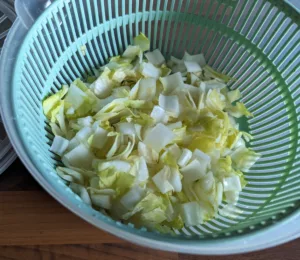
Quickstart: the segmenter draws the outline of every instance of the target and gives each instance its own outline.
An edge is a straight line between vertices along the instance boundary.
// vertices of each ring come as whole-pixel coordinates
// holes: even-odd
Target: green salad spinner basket
[[[75,213],[94,225],[113,234],[138,244],[158,249],[199,254],[225,254],[251,251],[276,245],[297,237],[300,233],[300,147],[299,143],[300,113],[300,16],[296,9],[282,1],[268,0],[204,0],[200,1],[190,0],[97,0],[59,0],[52,3],[42,14],[28,31],[19,18],[11,30],[4,49],[1,62],[1,76],[2,89],[1,104],[4,122],[9,136],[19,156],[32,174],[47,191],[60,202]],[[56,160],[49,149],[53,136],[42,109],[42,100],[50,92],[54,93],[60,89],[62,84],[70,83],[78,77],[84,77],[107,62],[108,58],[121,53],[141,31],[151,40],[151,49],[159,48],[166,57],[172,55],[180,57],[187,50],[190,54],[203,53],[210,66],[239,80],[228,86],[232,89],[238,88],[242,93],[244,103],[255,116],[241,125],[255,137],[249,144],[255,151],[262,154],[262,158],[246,174],[248,184],[241,194],[237,207],[243,212],[235,218],[220,216],[206,224],[177,230],[175,235],[167,235],[136,228],[113,220],[88,206],[64,184],[55,171]],[[81,52],[82,45],[86,45],[86,55]]]

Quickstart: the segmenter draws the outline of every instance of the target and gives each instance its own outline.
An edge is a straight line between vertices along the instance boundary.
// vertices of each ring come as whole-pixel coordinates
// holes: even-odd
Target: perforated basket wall
[[[151,40],[151,49],[158,48],[167,56],[172,55],[181,56],[185,50],[192,54],[202,52],[211,66],[239,80],[230,85],[231,89],[239,88],[243,95],[243,100],[255,117],[241,123],[242,127],[250,132],[255,138],[249,145],[256,151],[262,154],[262,159],[245,175],[249,183],[242,193],[237,206],[244,212],[235,219],[220,217],[203,225],[178,231],[176,238],[140,230],[113,221],[88,207],[77,196],[75,201],[78,211],[83,211],[94,219],[101,220],[106,229],[114,228],[157,240],[206,240],[223,237],[233,237],[258,230],[279,220],[296,211],[300,205],[299,138],[300,90],[299,67],[300,63],[299,48],[300,33],[299,28],[299,14],[281,1],[248,0],[244,1],[176,1],[153,1],[124,1],[68,0],[56,2],[47,9],[27,35],[19,54],[12,84],[14,113],[17,120],[18,131],[31,163],[39,172],[38,178],[44,178],[50,186],[52,194],[65,203],[75,196],[56,175],[55,168],[57,161],[48,150],[53,136],[42,112],[41,101],[49,92],[56,92],[62,84],[72,82],[75,78],[84,76],[105,63],[109,57],[120,54],[139,32],[144,32]],[[80,48],[83,44],[87,46],[86,57],[81,53]],[[103,225],[95,222],[99,226]]]

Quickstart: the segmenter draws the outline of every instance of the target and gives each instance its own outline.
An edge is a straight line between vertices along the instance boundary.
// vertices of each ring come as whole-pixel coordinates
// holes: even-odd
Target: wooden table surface
[[[18,159],[7,171],[0,176],[0,260],[13,259],[31,260],[40,259],[44,260],[85,259],[140,259],[145,260],[156,259],[165,260],[170,259],[192,260],[196,259],[201,260],[281,260],[300,260],[300,239],[275,248],[253,253],[231,256],[220,257],[210,256],[194,256],[158,251],[137,246],[121,240],[115,237],[93,227],[74,215],[64,208],[46,193],[34,180]]]

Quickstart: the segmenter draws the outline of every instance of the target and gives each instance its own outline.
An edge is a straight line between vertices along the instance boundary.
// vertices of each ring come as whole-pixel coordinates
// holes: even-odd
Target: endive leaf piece
[[[169,167],[167,166],[165,166],[162,170],[157,173],[152,179],[156,186],[162,194],[164,194],[168,192],[173,190],[173,187],[169,181],[171,173],[171,171]]]
[[[182,167],[183,167],[189,162],[192,157],[192,153],[191,151],[187,149],[184,149],[183,148],[182,153],[179,159],[178,160],[178,165]]]
[[[187,227],[196,225],[204,223],[203,222],[203,213],[198,203],[193,201],[194,202],[191,202],[185,203],[181,205],[181,215],[183,219],[185,224]]]
[[[142,71],[142,75],[147,78],[151,78],[155,79],[155,80],[159,78],[161,74],[161,70],[154,66],[153,64],[144,62],[142,65],[143,69]]]
[[[171,116],[176,118],[179,116],[180,112],[180,106],[178,96],[174,95],[170,96],[166,96],[161,94],[159,97],[159,106],[169,113]]]
[[[180,170],[182,172],[183,176],[183,180],[186,182],[193,182],[202,178],[205,174],[205,170],[198,160],[194,160]]]
[[[142,49],[138,46],[133,46],[129,45],[124,52],[122,56],[122,57],[126,58],[133,59],[140,54],[141,50]]]
[[[232,160],[236,167],[238,169],[242,171],[246,171],[250,169],[260,157],[260,154],[258,154],[251,150],[245,147],[240,147],[233,152],[231,156]]]
[[[187,71],[188,72],[192,73],[197,72],[201,72],[202,70],[200,66],[197,62],[191,61],[185,61],[184,63],[186,67]]]
[[[93,204],[94,205],[104,209],[111,209],[112,205],[111,198],[111,196],[107,195],[96,194],[92,194],[91,196],[91,200]]]
[[[145,158],[144,157],[140,157],[138,161],[137,162],[137,171],[136,178],[138,182],[143,182],[147,180],[149,176],[148,168],[146,162]]]
[[[148,38],[142,33],[139,34],[139,35],[134,38],[134,44],[135,46],[139,46],[142,51],[146,51],[150,49],[150,42]]]
[[[230,103],[232,103],[240,99],[241,98],[241,94],[239,90],[237,89],[235,90],[229,91],[227,94],[227,96],[229,100]]]
[[[125,161],[119,160],[111,160],[113,161],[99,162],[98,169],[98,171],[102,171],[112,167],[113,168],[117,171],[120,172],[129,172],[130,168],[131,168],[131,164]]]
[[[160,123],[158,124],[150,130],[147,133],[145,137],[144,142],[145,144],[159,153],[165,146],[173,141],[175,137],[175,134],[167,127]]]
[[[242,190],[241,184],[240,182],[240,178],[237,176],[231,176],[233,177],[228,177],[223,179],[223,184],[224,190],[225,192],[230,191],[236,191],[238,192]]]
[[[169,117],[165,110],[159,106],[154,106],[154,107],[150,115],[153,119],[154,119],[155,123],[164,123],[164,124],[168,122],[169,118]]]
[[[138,93],[137,98],[141,100],[152,101],[155,96],[156,92],[156,80],[153,78],[146,78],[140,80]]]
[[[141,156],[145,159],[147,163],[151,163],[152,164],[157,162],[159,154],[151,148],[146,145],[142,142],[139,142],[138,145],[138,152],[139,156]]]
[[[195,62],[199,64],[202,68],[203,67],[206,65],[206,61],[203,54],[190,55],[189,53],[185,52],[183,59],[185,61]]]
[[[253,117],[253,114],[249,112],[243,103],[237,102],[235,106],[233,106],[229,109],[228,110],[230,114],[234,117],[239,118],[243,116],[252,117]]]
[[[81,185],[75,183],[71,183],[70,186],[70,187],[74,193],[75,193],[79,196],[80,196],[83,201],[87,204],[90,205],[92,204],[91,201],[90,197],[85,187]]]
[[[232,79],[231,77],[216,71],[212,68],[210,66],[206,65],[204,68],[205,72],[211,77],[216,78],[226,83],[230,81]]]
[[[55,136],[55,137],[51,146],[50,151],[57,154],[57,155],[62,156],[68,147],[69,143],[69,141],[68,140],[64,138],[59,136]]]
[[[68,86],[64,85],[63,85],[61,90],[45,99],[43,102],[43,111],[47,118],[50,119],[51,117],[51,113],[54,108],[58,105],[63,97],[67,94],[68,90]]]
[[[145,55],[149,62],[156,66],[160,66],[165,63],[165,59],[163,55],[162,54],[159,49],[155,49],[153,52],[149,52],[145,53]]]
[[[164,92],[167,94],[171,94],[175,89],[179,88],[179,89],[184,87],[184,84],[181,73],[177,72],[177,73],[164,77],[160,78],[160,80],[163,86],[164,90]]]
[[[92,162],[94,158],[94,156],[84,144],[81,144],[69,152],[65,154],[62,158],[62,161],[66,164],[64,165],[80,168],[90,169],[92,166]]]
[[[131,210],[134,208],[137,203],[141,200],[145,193],[145,189],[141,188],[141,187],[137,185],[135,186],[134,186],[122,197],[120,201],[126,209]]]

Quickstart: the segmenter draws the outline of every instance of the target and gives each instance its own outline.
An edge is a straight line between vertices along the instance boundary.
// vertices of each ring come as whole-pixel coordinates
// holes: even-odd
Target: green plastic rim
[[[77,214],[93,224],[119,236],[137,243],[161,249],[194,253],[211,253],[230,253],[251,250],[248,246],[243,245],[246,240],[251,240],[263,233],[270,232],[275,222],[279,228],[299,216],[300,192],[298,186],[300,182],[299,163],[299,88],[300,38],[298,13],[287,5],[276,1],[123,1],[88,1],[70,0],[56,2],[47,9],[28,33],[19,52],[8,97],[12,102],[13,115],[17,120],[13,122],[4,117],[9,129],[13,130],[10,136],[17,138],[13,142],[22,160],[37,179],[54,197]],[[152,49],[159,47],[165,55],[181,55],[186,49],[190,54],[204,52],[209,64],[215,68],[239,79],[230,88],[239,88],[243,95],[243,101],[256,117],[243,124],[254,137],[251,147],[263,155],[261,160],[246,174],[249,184],[242,193],[238,206],[243,212],[237,219],[229,219],[221,216],[203,225],[182,230],[175,236],[163,235],[116,222],[85,205],[56,175],[54,168],[57,161],[48,150],[53,136],[42,112],[41,101],[48,92],[55,92],[64,84],[91,73],[92,69],[104,64],[109,57],[120,53],[141,30],[150,37]],[[87,53],[84,57],[80,50],[81,45],[87,45]]]

